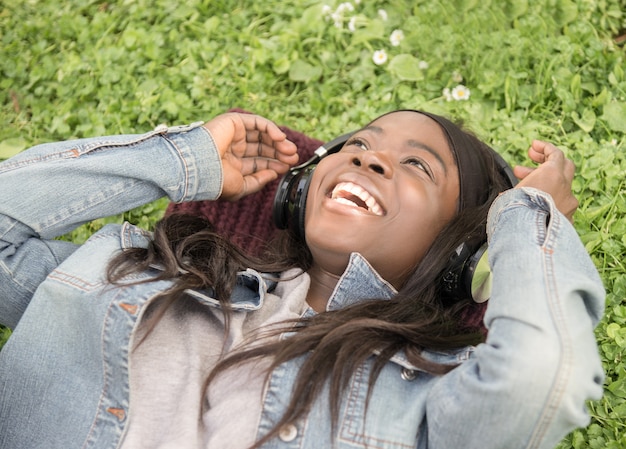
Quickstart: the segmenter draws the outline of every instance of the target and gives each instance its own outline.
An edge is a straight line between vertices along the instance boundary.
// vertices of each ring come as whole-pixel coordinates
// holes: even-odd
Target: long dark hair
[[[330,410],[333,434],[337,423],[340,400],[351,376],[363,362],[376,354],[370,378],[370,391],[383,367],[395,353],[403,351],[412,364],[429,373],[440,375],[450,371],[455,366],[436,364],[422,356],[422,349],[449,350],[481,342],[485,338],[476,322],[467,324],[467,316],[476,316],[476,305],[467,297],[451,303],[442,300],[439,281],[447,266],[449,257],[460,243],[469,239],[485,239],[487,213],[494,198],[509,186],[498,171],[492,151],[470,133],[462,131],[465,139],[472,142],[473,157],[480,158],[485,168],[484,198],[479,204],[463,207],[439,234],[422,260],[416,267],[395,296],[389,300],[360,302],[340,310],[320,313],[309,318],[287,323],[280,329],[273,330],[270,337],[289,330],[293,334],[287,339],[268,338],[264,344],[245,347],[223,358],[207,378],[207,385],[219,374],[234,366],[254,358],[268,358],[272,360],[266,375],[282,363],[305,355],[293,389],[290,403],[280,421],[253,447],[258,447],[276,435],[282,426],[305,415],[328,382],[330,389]],[[261,258],[251,257],[215,232],[210,223],[201,218],[183,215],[171,215],[157,223],[152,244],[146,249],[130,249],[114,258],[109,267],[108,277],[110,282],[119,283],[128,275],[157,264],[163,268],[158,278],[172,280],[174,286],[162,294],[168,302],[185,300],[185,289],[212,289],[228,315],[228,302],[239,271],[250,267],[262,272],[277,273],[296,266],[305,272],[311,267],[312,259],[306,245],[287,234],[283,235],[278,246]]]

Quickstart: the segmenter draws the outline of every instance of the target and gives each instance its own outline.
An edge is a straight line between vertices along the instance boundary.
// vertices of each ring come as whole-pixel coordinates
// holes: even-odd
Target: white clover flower
[[[354,2],[356,5],[360,5],[361,4],[361,0],[354,0]]]
[[[423,60],[420,60],[418,64],[418,68],[422,70],[425,70],[429,68],[429,64],[427,61]]]
[[[349,2],[345,2],[338,5],[336,12],[341,14],[345,12],[350,12],[354,11],[354,6]]]
[[[338,28],[342,28],[343,26],[343,16],[340,14],[336,12],[334,12],[330,14],[330,20],[331,18],[334,23],[334,26]]]
[[[353,16],[350,20],[348,24],[348,27],[349,31],[354,32],[355,32],[356,28],[356,23],[357,19],[356,16]]]
[[[454,71],[452,74],[452,80],[457,83],[459,83],[463,81],[463,77],[460,73],[459,71]]]
[[[460,85],[458,85],[452,89],[451,94],[453,99],[458,101],[463,100],[468,100],[470,96],[470,89],[463,85],[458,84]]]
[[[380,16],[383,21],[387,21],[388,20],[388,16],[387,12],[383,9],[379,9],[378,11],[378,15]]]
[[[446,88],[443,89],[442,93],[447,102],[452,101],[452,95],[450,89],[446,87]]]
[[[404,39],[404,34],[402,30],[396,29],[391,33],[390,38],[390,42],[392,46],[399,46],[401,41]]]
[[[383,49],[374,52],[373,57],[373,62],[377,65],[381,65],[385,63],[387,61],[388,57],[386,51]]]
[[[323,15],[327,18],[331,15],[332,11],[332,9],[330,5],[326,4],[324,4],[321,11]]]
[[[618,141],[616,140],[618,139],[612,139],[611,141],[611,145],[616,146],[617,146]]]

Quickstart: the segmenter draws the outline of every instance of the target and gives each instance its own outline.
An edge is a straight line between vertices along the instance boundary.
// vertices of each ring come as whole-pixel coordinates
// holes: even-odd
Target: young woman
[[[152,235],[131,225],[107,226],[81,246],[53,239],[86,221],[124,211],[166,195],[176,202],[222,198],[236,200],[260,189],[296,163],[296,148],[272,122],[254,115],[224,114],[204,124],[157,129],[149,134],[88,139],[37,146],[0,165],[0,321],[15,330],[0,354],[0,447],[8,449],[59,448],[433,448],[550,448],[572,429],[589,423],[584,400],[601,396],[603,375],[592,330],[602,314],[604,292],[599,277],[569,221],[578,205],[570,190],[575,167],[554,145],[534,140],[528,153],[539,168],[515,168],[520,184],[509,190],[498,170],[492,149],[440,116],[414,111],[397,111],[379,117],[353,135],[339,152],[323,158],[312,173],[303,221],[304,235],[285,234],[285,250],[256,261],[218,236],[200,219],[176,216],[165,218]],[[460,244],[487,236],[494,280],[485,320],[487,338],[463,325],[463,315],[471,299],[445,297],[441,279]]]

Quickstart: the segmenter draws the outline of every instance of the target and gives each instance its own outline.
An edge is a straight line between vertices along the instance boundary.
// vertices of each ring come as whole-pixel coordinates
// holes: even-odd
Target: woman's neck
[[[331,295],[332,294],[340,277],[324,270],[318,265],[314,265],[308,271],[310,278],[310,286],[307,295],[307,302],[312,309],[319,313],[325,311]]]

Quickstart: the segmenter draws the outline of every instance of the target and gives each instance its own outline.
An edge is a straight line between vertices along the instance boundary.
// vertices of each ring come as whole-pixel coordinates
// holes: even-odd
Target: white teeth
[[[381,206],[377,202],[372,195],[360,186],[350,182],[341,182],[332,190],[331,199],[332,199],[343,204],[355,207],[363,207],[350,199],[350,196],[357,197],[360,201],[366,205],[369,211],[377,215],[382,216],[384,212]]]

